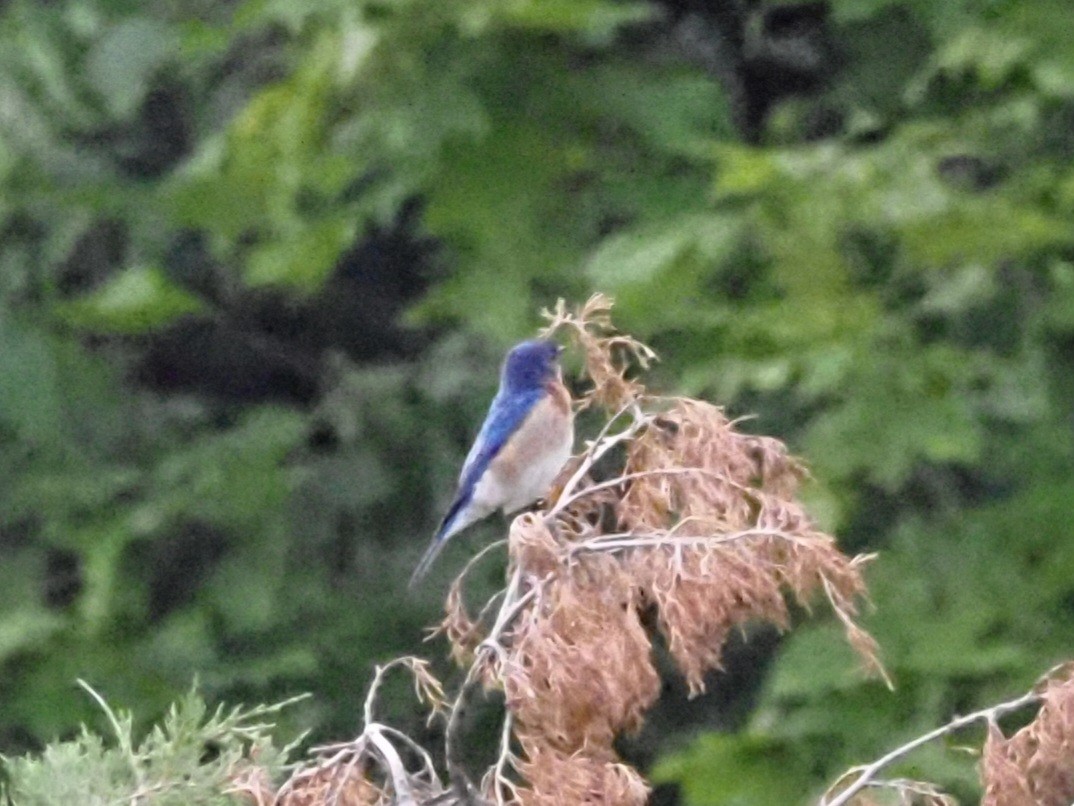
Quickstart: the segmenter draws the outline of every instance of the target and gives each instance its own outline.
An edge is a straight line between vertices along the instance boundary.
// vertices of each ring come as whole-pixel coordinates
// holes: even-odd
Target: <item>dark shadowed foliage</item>
[[[939,4],[922,0],[846,0],[814,3],[677,0],[230,0],[6,0],[0,9],[0,751],[13,756],[100,722],[100,710],[74,683],[80,678],[149,724],[198,679],[209,702],[274,702],[306,690],[315,696],[280,713],[284,732],[309,728],[317,741],[354,735],[373,664],[404,653],[428,654],[451,687],[445,643],[420,643],[454,571],[505,524],[496,520],[455,541],[421,596],[404,594],[406,578],[441,513],[510,343],[533,334],[541,307],[601,290],[617,298],[617,323],[660,354],[649,388],[718,402],[743,434],[773,434],[808,462],[801,498],[847,554],[879,553],[865,574],[875,610],[863,614],[896,690],[853,676],[834,620],[815,619],[781,639],[759,627],[735,635],[718,670],[676,673],[674,641],[655,649],[666,696],[621,751],[660,786],[661,803],[806,803],[847,767],[961,714],[1024,690],[1074,644],[1069,512],[1074,394],[1074,7],[1063,0]],[[982,791],[975,768],[941,743],[927,748],[901,771],[972,801]],[[424,717],[392,676],[380,694],[395,723],[420,735]],[[497,724],[478,708],[473,754],[493,753]],[[989,759],[1026,759],[1018,739],[992,736]],[[474,580],[489,593],[502,581],[502,557]],[[578,430],[591,438],[601,423],[582,417]]]

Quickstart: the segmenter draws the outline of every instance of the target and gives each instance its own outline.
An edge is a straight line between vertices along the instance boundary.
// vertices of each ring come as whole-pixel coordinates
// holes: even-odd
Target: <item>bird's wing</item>
[[[460,474],[458,487],[454,500],[440,524],[428,548],[415,569],[410,581],[410,587],[414,587],[426,573],[448,538],[454,533],[457,520],[471,501],[476,486],[492,461],[546,393],[543,389],[507,394],[501,389],[493,400],[484,422],[467,456]]]
[[[546,393],[542,388],[521,393],[506,394],[501,390],[493,400],[484,422],[464,462],[459,478],[458,496],[462,496],[473,488],[487,469],[490,462],[496,457],[508,440],[518,429],[529,414]]]

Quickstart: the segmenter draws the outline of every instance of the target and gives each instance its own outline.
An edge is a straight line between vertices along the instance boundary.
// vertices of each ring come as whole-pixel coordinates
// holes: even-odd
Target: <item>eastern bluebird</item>
[[[508,514],[529,505],[545,494],[571,453],[574,438],[570,395],[564,385],[557,360],[562,349],[552,341],[536,340],[521,343],[510,350],[503,364],[499,388],[476,439],[463,465],[455,498],[411,577],[410,586],[415,585],[425,574],[449,538],[498,509]]]

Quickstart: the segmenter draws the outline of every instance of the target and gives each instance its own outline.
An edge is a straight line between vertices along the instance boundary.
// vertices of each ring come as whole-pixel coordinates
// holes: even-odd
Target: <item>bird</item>
[[[454,498],[409,581],[411,589],[425,576],[437,556],[451,537],[499,509],[506,515],[526,507],[544,496],[572,452],[574,437],[573,417],[570,394],[564,385],[558,360],[563,348],[551,340],[539,339],[519,343],[507,353],[501,369],[499,387],[477,436],[463,464]]]

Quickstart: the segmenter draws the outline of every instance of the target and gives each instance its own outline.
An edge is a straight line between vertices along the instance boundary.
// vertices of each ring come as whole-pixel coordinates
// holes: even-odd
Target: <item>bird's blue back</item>
[[[534,388],[517,391],[511,391],[501,388],[493,400],[485,421],[464,463],[459,480],[458,495],[442,522],[438,536],[448,530],[455,515],[471,501],[475,487],[491,462],[498,454],[510,437],[519,427],[536,404],[542,399],[546,392],[543,388]]]
[[[512,498],[509,490],[504,500],[480,501],[480,514],[475,514],[475,494],[483,478],[509,441],[520,431],[529,416],[549,393],[549,384],[556,381],[558,372],[556,362],[561,348],[549,340],[533,340],[516,345],[507,355],[502,369],[500,387],[490,406],[484,422],[463,465],[455,498],[436,532],[430,545],[414,570],[410,583],[412,588],[426,572],[447,539],[476,519],[511,501],[517,506],[526,502]],[[566,425],[569,436],[573,434],[568,415]],[[554,440],[548,447],[555,449]],[[533,461],[534,457],[528,457],[525,461]],[[505,495],[501,490],[495,496]]]

